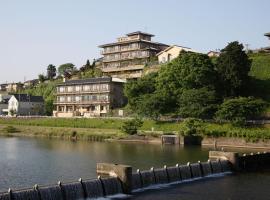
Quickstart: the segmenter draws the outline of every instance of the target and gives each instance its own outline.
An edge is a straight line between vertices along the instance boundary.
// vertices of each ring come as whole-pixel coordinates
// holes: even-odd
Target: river
[[[75,142],[64,140],[38,138],[22,138],[12,137],[10,138],[0,137],[0,191],[5,191],[9,188],[22,188],[31,187],[35,184],[44,185],[55,183],[60,180],[64,182],[79,180],[77,178],[96,178],[96,162],[107,162],[132,165],[134,170],[138,168],[143,169],[148,169],[153,166],[158,167],[165,165],[172,166],[178,163],[196,162],[199,160],[204,161],[208,159],[208,148],[194,147],[184,148],[179,146],[126,143],[120,143],[76,141]],[[171,195],[170,199],[216,199],[213,197],[224,193],[224,198],[216,198],[219,199],[240,199],[241,195],[248,194],[248,192],[255,191],[268,190],[262,187],[263,184],[269,185],[270,177],[270,173],[257,173],[253,174],[236,176],[232,175],[221,178],[217,178],[186,184],[180,187],[176,186],[168,188],[165,190],[142,192],[130,198],[133,199],[164,199],[167,195]],[[226,198],[226,194],[235,194],[230,198]],[[204,192],[206,198],[201,198]],[[244,198],[247,199],[255,199],[253,198]]]

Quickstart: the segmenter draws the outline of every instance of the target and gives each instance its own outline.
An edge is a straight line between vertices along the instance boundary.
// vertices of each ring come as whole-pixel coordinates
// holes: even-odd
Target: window
[[[90,90],[90,86],[88,85],[84,85],[83,87],[83,91],[89,91]]]
[[[65,90],[65,88],[64,87],[60,87],[59,90],[60,92],[64,92]]]
[[[75,99],[76,103],[77,102],[81,101],[81,97],[80,96],[76,96]]]
[[[67,96],[67,102],[71,102],[72,101],[72,97],[71,96]]]
[[[76,92],[79,92],[80,90],[80,86],[76,86],[75,88]]]
[[[72,86],[68,86],[67,88],[68,92],[72,92],[73,91],[73,87]]]

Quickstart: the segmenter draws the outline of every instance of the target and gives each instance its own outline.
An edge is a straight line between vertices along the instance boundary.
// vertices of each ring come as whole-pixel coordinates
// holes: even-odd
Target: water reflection
[[[184,148],[177,146],[167,146],[143,144],[106,143],[79,141],[76,142],[60,140],[41,139],[29,138],[0,138],[0,190],[5,190],[10,187],[15,188],[28,187],[37,184],[50,184],[55,183],[59,180],[66,181],[76,180],[80,177],[87,178],[96,178],[96,162],[108,162],[132,165],[134,170],[138,168],[144,169],[148,169],[153,166],[158,167],[165,165],[172,166],[178,163],[196,162],[199,160],[207,160],[209,149],[205,148],[195,147]]]

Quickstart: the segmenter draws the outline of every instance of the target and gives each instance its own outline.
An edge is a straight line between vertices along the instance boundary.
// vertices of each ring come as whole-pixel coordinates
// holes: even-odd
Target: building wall
[[[158,59],[159,63],[164,63],[169,62],[174,59],[178,57],[181,51],[188,51],[195,52],[195,51],[191,49],[185,48],[175,46],[173,47],[167,51],[165,51],[161,52],[158,56]]]
[[[11,115],[11,110],[14,110],[17,116],[18,115],[43,115],[44,113],[44,103],[40,102],[18,102],[16,98],[13,96],[12,96],[9,101],[8,104],[9,115]]]
[[[75,86],[70,85],[60,86],[57,87],[57,98],[55,104],[56,108],[54,112],[54,116],[60,117],[83,116],[87,117],[94,116],[98,116],[108,114],[112,108],[115,108],[123,106],[125,102],[123,92],[123,83],[113,82],[108,82],[106,83],[97,83],[74,85]]]

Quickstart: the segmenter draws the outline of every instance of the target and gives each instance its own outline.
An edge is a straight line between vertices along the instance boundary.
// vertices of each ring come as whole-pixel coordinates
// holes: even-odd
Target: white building
[[[22,115],[20,116],[27,115],[43,115],[44,113],[44,101],[42,96],[33,96],[25,94],[16,94],[12,95],[8,102],[8,114],[11,115]]]
[[[181,51],[192,52],[198,52],[190,48],[176,45],[171,45],[173,46],[170,46],[164,50],[160,52],[157,54],[159,63],[165,63],[169,62],[177,57],[178,57],[181,52]]]

